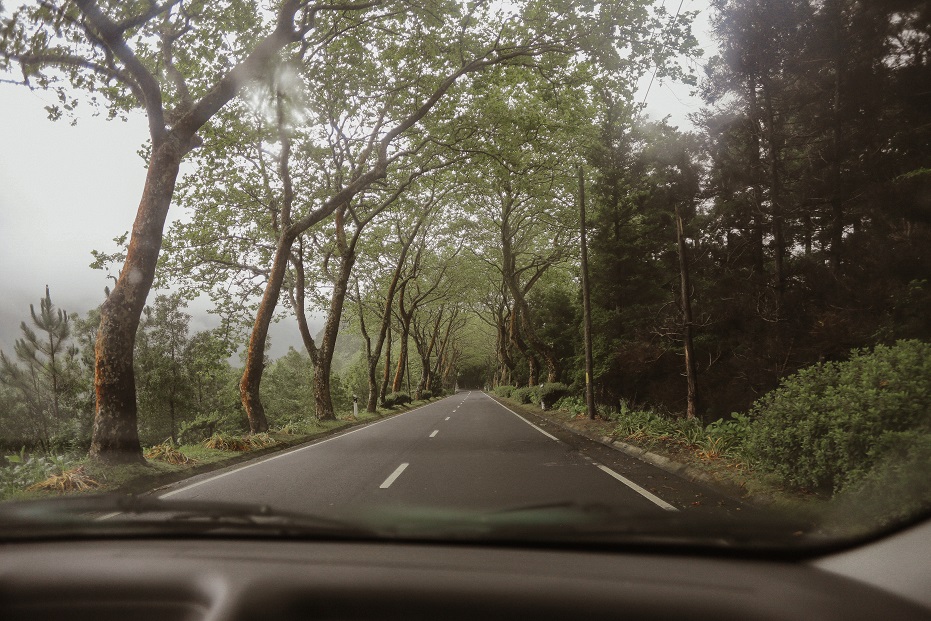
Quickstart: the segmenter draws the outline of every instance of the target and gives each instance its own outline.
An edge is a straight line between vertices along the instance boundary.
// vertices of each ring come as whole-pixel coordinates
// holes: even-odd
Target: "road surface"
[[[570,433],[546,421],[515,413],[484,393],[464,391],[425,406],[294,449],[180,482],[158,494],[163,498],[209,500],[266,504],[276,509],[323,515],[346,515],[373,508],[414,507],[468,512],[504,510],[570,501],[608,505],[619,513],[638,514],[672,511],[741,511],[739,504],[602,445]]]

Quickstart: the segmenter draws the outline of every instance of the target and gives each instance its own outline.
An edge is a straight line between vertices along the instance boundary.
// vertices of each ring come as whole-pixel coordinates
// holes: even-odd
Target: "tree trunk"
[[[409,350],[409,342],[410,324],[412,313],[402,317],[400,344],[400,350],[394,378],[392,384],[392,392],[400,392],[408,360]]]
[[[403,242],[399,258],[386,294],[386,302],[380,330],[373,352],[368,361],[370,378],[374,378],[386,335],[390,334],[391,310],[394,298],[409,249],[429,212],[425,211],[418,220],[407,241]],[[374,413],[377,408],[378,395],[373,390],[370,382],[370,392],[367,407],[367,411]],[[385,367],[386,371],[381,393],[383,399],[389,377],[390,356],[386,356]]]
[[[581,282],[583,306],[583,323],[585,366],[585,394],[587,414],[589,419],[594,420],[597,414],[595,404],[593,378],[593,352],[591,314],[590,287],[588,270],[587,231],[583,169],[579,166],[580,239],[581,255]]]
[[[340,258],[340,267],[331,297],[330,306],[322,340],[318,349],[317,361],[315,366],[314,387],[316,414],[317,420],[336,420],[330,389],[330,380],[332,361],[340,324],[349,280],[355,261],[355,255],[354,250],[348,249]]]
[[[769,145],[770,199],[772,214],[773,256],[774,265],[773,284],[776,300],[776,320],[781,323],[785,320],[786,312],[784,297],[785,289],[785,270],[784,265],[785,253],[783,201],[780,150],[779,137],[775,126],[776,116],[769,87],[764,87],[764,93],[767,116],[767,138]]]
[[[752,194],[752,202],[748,219],[749,233],[751,246],[752,268],[757,274],[763,274],[764,268],[763,219],[763,194],[762,183],[763,175],[762,171],[760,129],[757,87],[755,79],[749,79],[748,84],[748,101],[750,129],[750,138],[749,167],[751,172]]]
[[[130,463],[144,463],[137,427],[137,410],[133,360],[135,338],[144,306],[154,278],[164,225],[172,198],[181,160],[187,149],[176,140],[169,138],[153,149],[142,197],[134,224],[125,262],[116,285],[101,307],[101,321],[95,346],[95,383],[96,406],[90,458],[109,464]]]
[[[693,342],[693,321],[690,297],[690,283],[683,222],[677,205],[675,211],[678,255],[680,272],[680,288],[683,323],[683,333],[685,366],[687,381],[687,418],[699,418],[699,413],[697,379]]]
[[[260,385],[264,368],[265,347],[270,323],[277,304],[290,256],[291,250],[295,237],[285,228],[279,241],[271,270],[256,317],[247,350],[244,372],[239,384],[241,399],[247,415],[251,433],[261,433],[268,431],[268,424],[260,396]]]
[[[380,402],[384,402],[387,394],[387,389],[390,379],[391,357],[391,350],[392,336],[391,323],[389,322],[386,334],[386,351],[382,382],[381,381],[378,397]]]
[[[843,46],[844,38],[841,11],[836,1],[831,1],[826,5],[831,13],[834,55],[832,62],[834,68],[833,97],[831,115],[831,162],[830,166],[831,242],[829,259],[831,269],[836,275],[841,268],[844,221],[843,192],[841,167],[842,147],[841,90],[844,66],[844,53]]]
[[[318,348],[311,334],[305,311],[305,286],[306,278],[304,266],[304,258],[303,237],[298,237],[298,252],[291,255],[291,263],[295,271],[295,287],[289,293],[303,343],[313,364],[316,365],[318,360]]]

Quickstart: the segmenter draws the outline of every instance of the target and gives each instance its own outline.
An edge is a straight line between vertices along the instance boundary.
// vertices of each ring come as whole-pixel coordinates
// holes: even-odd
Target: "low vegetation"
[[[931,504],[931,484],[927,476],[931,462],[931,344],[911,340],[867,350],[854,350],[846,361],[816,364],[784,379],[779,388],[758,399],[746,413],[735,413],[706,425],[694,418],[676,417],[660,410],[635,408],[623,401],[618,407],[602,409],[598,421],[588,421],[583,400],[575,395],[564,396],[555,403],[553,415],[568,424],[699,466],[729,483],[736,483],[759,495],[789,495],[795,500],[831,499],[859,515],[871,511],[886,522]],[[499,386],[494,393],[521,403],[526,390]]]
[[[92,461],[83,453],[66,453],[50,456],[28,451],[24,446],[19,452],[0,456],[0,500],[25,499],[49,495],[117,491],[139,493],[195,473],[224,466],[250,457],[250,453],[288,448],[341,429],[357,422],[367,422],[420,405],[423,401],[411,402],[409,397],[405,405],[396,405],[394,410],[383,409],[375,414],[360,412],[356,419],[348,412],[335,421],[293,420],[269,432],[256,434],[217,431],[209,436],[189,443],[175,444],[170,438],[145,449],[146,464],[108,466]],[[193,425],[208,430],[212,425]]]

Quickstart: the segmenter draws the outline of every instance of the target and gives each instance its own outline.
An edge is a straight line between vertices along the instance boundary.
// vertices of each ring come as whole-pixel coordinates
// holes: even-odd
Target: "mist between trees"
[[[515,2],[506,6],[450,2],[282,3],[276,16],[263,17],[250,2],[230,2],[194,9],[171,2],[142,9],[90,0],[4,14],[3,63],[22,70],[24,84],[57,91],[64,102],[51,116],[78,114],[74,91],[89,91],[113,115],[141,107],[150,118],[149,174],[135,227],[115,253],[95,251],[95,264],[119,275],[99,314],[72,320],[74,337],[48,318],[48,337],[78,349],[5,358],[3,396],[29,444],[40,449],[70,441],[102,461],[139,461],[143,443],[228,428],[260,434],[272,426],[349,412],[352,394],[364,410],[456,389],[562,383],[570,393],[584,390],[579,243],[582,225],[588,228],[595,395],[600,410],[644,403],[707,423],[747,409],[788,375],[811,364],[845,358],[853,348],[929,337],[931,186],[931,20],[924,2],[714,1],[713,21],[721,52],[706,62],[701,81],[675,61],[696,54],[689,12],[674,16],[643,1],[618,0],[599,4]],[[632,93],[638,78],[655,70],[660,78],[695,82],[706,104],[692,133],[642,119]],[[283,313],[296,316],[304,348],[273,362],[265,359],[268,323]],[[221,330],[188,336],[184,300],[209,295],[222,321]],[[585,171],[588,218],[579,222],[579,169]],[[308,312],[326,314],[323,332],[310,334]],[[185,215],[162,231],[169,205]],[[227,364],[230,352],[242,349],[242,369]],[[37,398],[16,382],[31,373]],[[142,307],[150,286],[167,294]],[[182,158],[196,171],[177,179]],[[216,49],[218,28],[228,43]]]

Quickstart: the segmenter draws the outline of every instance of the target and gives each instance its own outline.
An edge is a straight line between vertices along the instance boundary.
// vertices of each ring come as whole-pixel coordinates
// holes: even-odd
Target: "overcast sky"
[[[144,182],[145,171],[142,160],[136,153],[148,136],[144,118],[140,113],[126,122],[90,116],[89,106],[80,106],[78,123],[72,127],[67,120],[49,121],[44,107],[54,102],[51,94],[0,83],[0,294],[0,349],[12,355],[13,341],[20,336],[19,323],[29,318],[29,304],[37,305],[48,284],[55,305],[66,310],[83,314],[101,302],[108,282],[104,272],[90,268],[92,250],[114,251],[112,239],[131,228]],[[649,91],[647,112],[652,119],[668,115],[683,129],[691,128],[686,116],[700,107],[689,86],[655,81]],[[301,347],[295,323],[284,322],[272,328],[272,357],[284,354],[289,344]],[[200,308],[192,308],[192,331],[212,326],[212,318]],[[701,15],[694,28],[708,55],[707,15]],[[708,0],[683,0],[683,11],[700,9]],[[649,76],[642,81],[638,102],[644,98]],[[666,9],[674,13],[679,4],[673,0]]]

